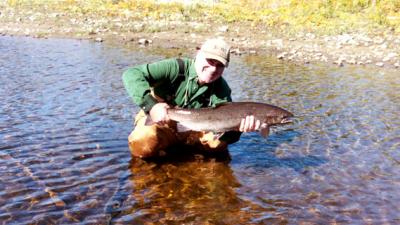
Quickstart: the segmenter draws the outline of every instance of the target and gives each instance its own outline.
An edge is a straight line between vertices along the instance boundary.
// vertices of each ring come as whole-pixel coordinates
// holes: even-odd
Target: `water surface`
[[[325,65],[297,65],[283,62],[263,56],[234,56],[225,76],[232,88],[234,101],[258,101],[278,105],[291,111],[297,116],[297,124],[278,128],[266,139],[255,133],[243,134],[241,140],[229,147],[229,155],[212,156],[187,153],[157,161],[145,161],[131,158],[126,139],[132,128],[132,115],[138,111],[126,94],[121,81],[121,74],[128,66],[149,62],[180,54],[188,56],[193,55],[192,50],[150,49],[66,39],[37,39],[17,37],[0,37],[0,96],[2,104],[0,112],[0,221],[4,224],[254,224],[393,224],[400,223],[399,191],[400,187],[400,84],[398,72],[359,67],[336,68]]]

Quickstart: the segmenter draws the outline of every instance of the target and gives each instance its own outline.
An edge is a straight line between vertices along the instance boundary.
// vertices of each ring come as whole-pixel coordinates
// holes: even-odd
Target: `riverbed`
[[[262,55],[234,56],[224,75],[233,90],[233,101],[255,101],[278,105],[296,114],[296,124],[275,128],[267,139],[256,133],[244,133],[240,141],[229,146],[229,155],[180,154],[160,160],[148,161],[132,158],[127,145],[127,136],[133,127],[132,117],[139,109],[132,103],[124,89],[121,79],[122,72],[130,66],[159,60],[166,57],[193,56],[193,49],[142,48],[137,45],[130,46],[69,39],[42,39],[2,36],[0,40],[0,95],[2,102],[0,113],[0,221],[5,224],[268,224],[399,224],[400,178],[400,81],[396,72],[373,67],[340,67],[317,63],[298,65]]]

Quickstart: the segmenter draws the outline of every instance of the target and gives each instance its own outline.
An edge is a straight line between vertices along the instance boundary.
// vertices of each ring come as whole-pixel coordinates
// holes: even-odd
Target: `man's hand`
[[[255,131],[259,129],[261,125],[261,121],[259,120],[255,120],[254,116],[253,115],[249,115],[242,119],[239,127],[239,131],[244,132],[250,132]]]
[[[168,115],[167,113],[167,109],[170,108],[168,104],[164,103],[156,103],[151,109],[149,113],[151,118],[153,122],[160,124],[163,124],[169,121]]]

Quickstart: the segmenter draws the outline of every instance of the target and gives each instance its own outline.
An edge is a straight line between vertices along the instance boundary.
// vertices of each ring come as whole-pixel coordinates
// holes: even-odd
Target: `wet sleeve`
[[[135,104],[142,108],[147,114],[155,104],[158,103],[156,99],[152,97],[151,92],[151,87],[156,84],[165,85],[167,89],[172,80],[177,77],[179,70],[178,64],[175,59],[169,59],[149,64],[145,64],[130,68],[125,71],[122,76],[123,81],[125,88]]]

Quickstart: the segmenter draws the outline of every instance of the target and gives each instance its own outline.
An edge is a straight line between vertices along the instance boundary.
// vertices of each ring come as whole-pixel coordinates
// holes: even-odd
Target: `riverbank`
[[[270,26],[252,21],[243,20],[239,22],[223,20],[215,20],[211,17],[206,16],[202,18],[198,16],[188,19],[184,12],[179,16],[158,16],[158,18],[151,16],[139,19],[134,11],[127,10],[122,13],[109,13],[114,11],[91,12],[85,11],[80,8],[74,10],[68,7],[68,11],[41,6],[29,7],[29,5],[11,5],[2,3],[0,14],[0,35],[22,35],[40,38],[63,37],[69,38],[88,39],[99,42],[116,42],[129,45],[142,45],[147,47],[180,48],[194,48],[198,46],[208,37],[217,36],[223,37],[232,44],[232,53],[237,55],[248,54],[268,54],[283,60],[292,61],[298,63],[307,63],[320,62],[342,66],[347,64],[368,65],[390,68],[400,68],[400,39],[397,29],[389,28],[364,29],[358,28],[351,32],[347,30],[343,32],[325,34],[317,29],[309,31],[292,29],[292,27]]]

